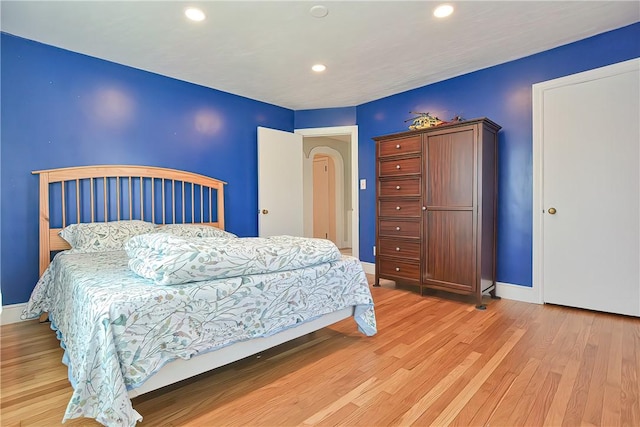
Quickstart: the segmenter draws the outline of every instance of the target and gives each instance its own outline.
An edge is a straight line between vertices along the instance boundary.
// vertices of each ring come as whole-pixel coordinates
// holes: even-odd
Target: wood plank
[[[450,423],[473,396],[497,366],[514,347],[526,331],[522,329],[517,329],[505,344],[499,349],[482,369],[467,385],[462,391],[433,422],[434,425],[446,425]]]
[[[622,363],[621,402],[621,425],[636,426],[640,426],[640,409],[639,374],[640,366],[638,366],[638,352],[640,352],[639,335],[637,328],[630,323],[625,323],[623,329]]]

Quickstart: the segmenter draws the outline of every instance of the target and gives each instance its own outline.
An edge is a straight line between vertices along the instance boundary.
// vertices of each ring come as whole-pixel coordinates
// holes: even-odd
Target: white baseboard
[[[374,263],[364,262],[361,261],[362,266],[365,273],[368,274],[375,274],[375,265]]]
[[[542,304],[542,302],[538,291],[532,287],[530,287],[506,283],[497,282],[496,287],[496,295],[502,298],[530,303]],[[366,274],[375,274],[375,263],[361,262],[361,263]]]
[[[517,285],[506,283],[497,282],[496,287],[496,295],[502,298],[524,302],[538,304],[542,304],[538,291],[532,287]]]
[[[26,305],[26,303],[19,303],[21,304],[6,305],[2,306],[2,310],[0,314],[0,325],[10,324],[11,323],[15,323],[23,321],[20,317],[22,312]]]

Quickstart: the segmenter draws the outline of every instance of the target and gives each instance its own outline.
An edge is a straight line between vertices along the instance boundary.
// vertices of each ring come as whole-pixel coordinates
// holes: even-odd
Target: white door
[[[630,66],[608,67],[533,86],[541,106],[541,153],[542,169],[541,198],[536,215],[541,215],[542,258],[541,275],[544,302],[608,312],[640,316],[640,111],[639,60]]]
[[[259,236],[263,237],[279,235],[303,236],[303,152],[302,135],[260,127],[258,127],[258,225]]]
[[[313,237],[329,239],[329,190],[328,167],[328,157],[322,157],[316,155],[313,160]]]

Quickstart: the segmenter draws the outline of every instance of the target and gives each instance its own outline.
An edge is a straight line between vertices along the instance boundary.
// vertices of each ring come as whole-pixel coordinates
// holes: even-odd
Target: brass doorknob
[[[266,209],[263,209],[262,212],[262,214],[267,214],[270,212]]]
[[[552,215],[553,215],[557,212],[555,208],[552,207],[548,209],[548,213]]]

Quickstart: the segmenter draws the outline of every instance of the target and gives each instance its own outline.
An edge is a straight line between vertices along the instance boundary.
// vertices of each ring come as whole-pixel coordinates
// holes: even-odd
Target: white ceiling
[[[432,16],[432,9],[441,2],[424,1],[113,1],[1,1],[1,30],[7,33],[137,68],[296,110],[335,107],[353,106],[549,49],[593,35],[640,21],[640,1],[450,1],[456,10],[451,17],[440,21]],[[187,6],[199,6],[208,18],[200,23],[189,22],[182,13]],[[325,18],[316,18],[309,13],[313,5],[324,5],[329,13]],[[310,66],[319,62],[324,63],[328,70],[321,74],[312,73]]]

